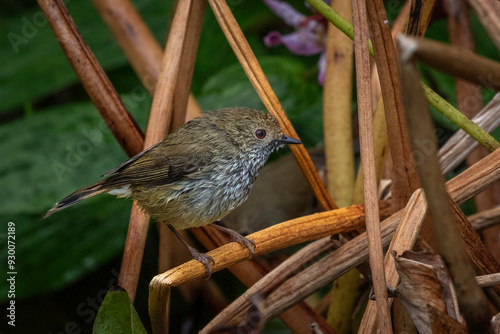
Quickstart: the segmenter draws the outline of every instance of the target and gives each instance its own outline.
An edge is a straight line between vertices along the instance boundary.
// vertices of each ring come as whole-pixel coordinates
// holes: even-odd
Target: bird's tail
[[[43,218],[46,218],[56,212],[79,202],[86,199],[110,190],[108,186],[104,186],[106,180],[102,180],[88,186],[78,190],[63,199],[57,203],[47,212]]]

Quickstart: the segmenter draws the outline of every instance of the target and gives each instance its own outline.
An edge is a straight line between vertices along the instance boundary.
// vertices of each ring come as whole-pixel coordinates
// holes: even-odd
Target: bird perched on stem
[[[214,261],[210,256],[200,253],[185,242],[175,230],[206,225],[219,220],[245,201],[260,170],[273,151],[287,144],[300,144],[300,141],[284,135],[275,117],[271,115],[249,108],[226,108],[206,112],[201,116],[190,121],[158,143],[104,174],[106,178],[74,192],[54,205],[43,218],[83,200],[105,192],[120,197],[132,197],[144,211],[156,220],[165,222],[189,249],[193,257],[205,265],[209,276],[211,272],[209,261]],[[212,225],[230,235],[232,241],[237,241],[254,253],[254,242],[229,229],[212,223]]]

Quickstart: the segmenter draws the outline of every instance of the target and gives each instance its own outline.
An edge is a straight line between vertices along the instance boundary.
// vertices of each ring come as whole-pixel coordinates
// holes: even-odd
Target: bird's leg
[[[237,232],[229,228],[219,225],[220,222],[215,222],[211,224],[210,225],[220,230],[229,235],[230,239],[230,242],[237,242],[241,244],[243,246],[249,249],[252,256],[253,258],[255,255],[255,251],[256,245],[254,241],[243,236]]]
[[[195,248],[189,245],[181,236],[178,232],[172,225],[168,224],[167,225],[181,242],[187,247],[191,254],[194,259],[205,265],[207,274],[208,275],[207,279],[211,278],[211,273],[212,271],[210,265],[210,260],[214,265],[215,263],[214,258],[210,256],[200,252]]]

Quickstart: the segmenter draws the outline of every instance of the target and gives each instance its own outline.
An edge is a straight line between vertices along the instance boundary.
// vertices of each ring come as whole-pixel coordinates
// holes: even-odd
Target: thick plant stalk
[[[361,157],[363,172],[363,183],[366,218],[366,226],[369,250],[369,259],[373,280],[373,285],[376,297],[377,312],[381,333],[392,333],[392,329],[388,304],[388,300],[385,277],[383,266],[383,253],[380,229],[380,223],[378,203],[377,184],[375,165],[373,129],[373,120],[371,103],[370,64],[368,49],[368,29],[366,8],[364,0],[352,0],[352,11],[354,31],[356,76],[360,139]]]
[[[329,24],[328,29],[328,37],[326,55],[326,71],[323,92],[323,117],[325,150],[326,166],[328,173],[327,187],[332,198],[339,207],[348,206],[351,202],[354,183],[354,157],[352,141],[351,103],[352,99],[352,86],[353,42],[336,28]],[[349,0],[340,2],[333,2],[331,6],[338,6],[337,11],[345,17],[349,18],[351,9]]]
[[[187,25],[187,21],[192,3],[191,1],[186,1],[177,7],[173,20],[171,29],[163,57],[162,70],[160,73],[156,87],[151,110],[146,137],[144,143],[144,149],[149,147],[164,139],[168,132],[171,122],[173,107],[173,98],[178,75],[179,64],[181,60],[183,42],[186,35]],[[125,246],[121,269],[120,271],[119,282],[129,293],[129,295],[135,296],[140,269],[140,263],[141,261],[149,223],[149,216],[141,211],[135,202],[134,204],[130,220],[127,240]]]
[[[351,202],[354,185],[354,155],[352,141],[352,117],[351,113],[353,65],[353,42],[346,36],[332,25],[328,24],[328,34],[326,54],[326,70],[323,91],[323,119],[325,152],[327,175],[327,188],[334,202],[340,207],[348,206]],[[357,295],[359,272],[354,269],[335,281],[331,293],[330,305],[328,309],[327,322],[340,333],[349,333],[351,325],[351,316]],[[330,5],[349,21],[351,14],[351,6],[350,1],[335,1]]]

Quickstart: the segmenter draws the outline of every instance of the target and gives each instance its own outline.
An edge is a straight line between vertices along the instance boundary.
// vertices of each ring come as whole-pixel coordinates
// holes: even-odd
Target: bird
[[[54,213],[84,200],[102,193],[106,193],[120,197],[131,198],[136,201],[142,210],[154,219],[165,223],[186,246],[194,258],[205,265],[209,278],[211,274],[210,262],[215,263],[211,256],[201,253],[182,239],[177,230],[203,226],[208,224],[228,234],[231,241],[239,242],[254,255],[255,243],[232,230],[216,223],[246,200],[259,172],[272,152],[288,144],[302,144],[299,140],[285,135],[275,117],[262,111],[244,107],[232,107],[206,111],[170,134],[163,140],[145,150],[102,175],[103,179],[76,191],[59,201],[42,218],[46,218]]]

